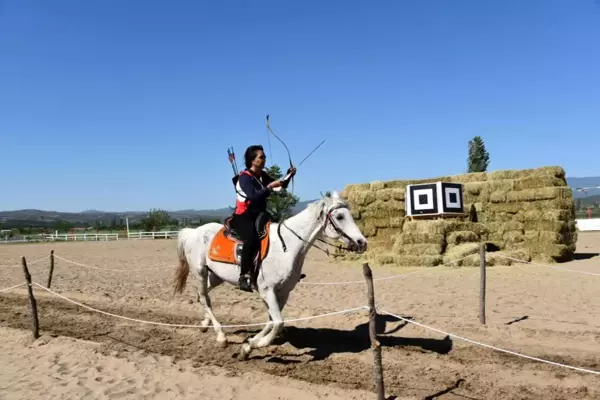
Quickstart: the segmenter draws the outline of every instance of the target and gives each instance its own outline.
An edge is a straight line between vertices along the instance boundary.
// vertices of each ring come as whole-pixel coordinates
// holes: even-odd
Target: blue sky
[[[0,186],[0,209],[38,208],[65,211],[90,209],[125,210],[215,208],[234,204],[234,195],[226,149],[234,145],[240,163],[246,146],[260,142],[268,148],[265,116],[270,113],[272,129],[287,143],[296,164],[324,139],[328,140],[297,172],[295,193],[305,200],[317,197],[319,192],[376,179],[426,178],[465,172],[468,139],[481,134],[491,155],[490,170],[531,168],[546,165],[563,165],[569,177],[599,175],[598,150],[600,143],[600,0],[483,0],[313,1],[198,1],[0,0]],[[283,146],[272,137],[268,163],[288,164]]]

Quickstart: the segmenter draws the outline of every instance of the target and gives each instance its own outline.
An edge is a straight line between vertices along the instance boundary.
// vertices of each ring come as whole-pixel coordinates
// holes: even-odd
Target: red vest
[[[248,208],[250,204],[250,199],[245,198],[245,194],[242,190],[238,180],[236,186],[236,194],[237,192],[236,201],[236,207],[234,213],[237,214],[243,214]],[[245,170],[240,173],[240,176],[244,174],[251,176],[253,175],[247,170]]]

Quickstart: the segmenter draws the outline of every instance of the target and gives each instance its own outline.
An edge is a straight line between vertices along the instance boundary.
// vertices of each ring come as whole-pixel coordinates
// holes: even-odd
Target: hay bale
[[[392,180],[390,181],[386,181],[384,182],[384,186],[385,188],[396,189],[405,189],[406,185],[407,185],[407,181],[403,180]]]
[[[526,250],[520,249],[515,250],[491,252],[486,252],[486,267],[503,266],[510,266],[517,262],[512,259],[528,261],[530,260],[529,256]],[[461,266],[472,267],[480,267],[481,262],[479,252],[466,256],[460,263]]]
[[[487,174],[487,180],[513,180],[525,178],[530,177],[554,177],[562,179],[566,178],[565,177],[565,172],[563,168],[559,166],[547,166],[549,167],[544,167],[532,169],[516,170],[502,170],[491,172]]]
[[[481,238],[479,237],[481,236],[471,231],[456,231],[452,232],[446,236],[446,240],[447,246],[454,246],[469,243],[479,242]]]
[[[419,234],[423,233],[430,234],[444,234],[445,232],[446,221],[441,219],[437,219],[433,220],[418,220],[406,221],[403,227],[403,234]]]
[[[441,255],[423,255],[419,256],[411,255],[401,255],[399,256],[394,256],[394,264],[400,266],[407,266],[430,267],[441,265],[443,258]]]
[[[466,231],[470,231],[475,233],[479,236],[485,236],[489,231],[488,227],[485,224],[477,222],[473,222],[455,219],[451,219],[449,220],[445,220],[445,233],[449,234],[453,232]]]
[[[419,255],[434,256],[441,255],[444,249],[443,244],[439,243],[417,244],[401,244],[397,241],[393,246],[394,254],[403,255]]]
[[[518,191],[530,189],[534,189],[550,187],[562,187],[567,186],[566,180],[562,178],[558,178],[553,176],[533,176],[514,180],[514,190]]]
[[[368,219],[365,223],[365,227],[384,228],[395,228],[401,230],[403,222],[403,219],[398,217],[393,218],[374,218]]]
[[[470,255],[475,254],[479,254],[480,243],[466,243],[450,247],[449,246],[444,254],[443,259],[443,264],[451,266],[462,266],[462,259]]]
[[[417,233],[411,234],[403,233],[398,236],[397,241],[399,245],[424,244],[439,244],[445,247],[445,235],[436,233]]]
[[[575,221],[570,222],[555,220],[549,220],[544,219],[540,220],[527,220],[523,222],[524,230],[527,231],[550,231],[559,233],[568,231],[572,230],[575,223]]]
[[[391,254],[381,254],[374,256],[373,260],[375,264],[384,265],[390,264],[394,264],[395,260],[395,256]]]
[[[502,203],[506,202],[507,194],[509,192],[501,191],[496,191],[492,193],[491,192],[489,201],[493,203]]]
[[[389,237],[395,240],[397,240],[399,235],[402,234],[400,230],[396,228],[379,228],[378,227],[376,236],[381,237],[386,236],[384,237]]]
[[[504,248],[508,248],[517,243],[521,243],[525,241],[525,239],[523,231],[519,231],[512,230],[503,232],[502,237],[503,242],[504,240]]]
[[[475,182],[480,182],[487,181],[487,172],[478,172],[474,173],[470,173],[452,176],[447,180],[450,182],[469,184]]]
[[[372,181],[370,185],[370,189],[373,191],[377,191],[381,190],[385,188],[385,185],[383,181]]]
[[[503,212],[507,213],[516,214],[524,208],[520,203],[507,203],[501,202],[499,203],[488,203],[483,205],[484,211],[494,214]]]
[[[386,188],[382,188],[384,189],[377,190],[375,193],[377,200],[383,201],[384,202],[390,200],[392,197],[392,189]]]
[[[521,222],[533,220],[547,220],[564,221],[568,221],[573,218],[571,216],[571,211],[562,209],[546,209],[541,208],[537,209],[522,210],[517,214],[516,219]]]
[[[465,257],[460,263],[461,266],[470,267],[479,267],[480,265],[480,256],[477,252],[477,254],[474,254],[466,256]]]
[[[362,207],[361,209],[367,211],[383,211],[395,213],[405,213],[405,208],[404,203],[396,200],[391,199],[386,201],[377,198],[369,204]],[[378,193],[377,191],[373,193]]]
[[[401,201],[403,205],[403,209],[404,208],[404,204],[406,192],[404,188],[392,188],[391,191],[392,199],[395,200]]]
[[[571,250],[569,245],[550,242],[545,242],[540,240],[532,241],[525,240],[524,242],[515,245],[515,247],[509,250],[516,250],[518,249],[529,252],[530,260],[536,260],[541,262],[550,263],[568,261],[573,260],[573,251]]]
[[[519,248],[515,248],[517,249],[506,250],[498,252],[499,255],[501,255],[525,262],[529,262],[531,259],[528,249]],[[512,260],[510,264],[496,264],[499,265],[512,265],[519,262]],[[490,253],[493,254],[495,253]]]
[[[472,182],[464,183],[463,186],[464,190],[463,191],[464,195],[468,194],[473,196],[477,196],[481,195],[484,191],[487,185],[488,185],[487,182],[477,181]]]
[[[362,222],[357,222],[356,224],[359,229],[366,238],[374,237],[377,231],[377,228],[371,224],[367,224],[367,223],[369,221],[365,222],[360,221]]]
[[[543,188],[527,189],[509,192],[506,197],[506,201],[511,202],[533,202],[543,200],[563,199],[570,200],[572,199],[572,190],[568,187],[541,187]]]
[[[370,184],[368,183],[361,183],[359,184],[351,184],[346,186],[343,191],[349,194],[349,193],[357,191],[365,191],[370,189]]]

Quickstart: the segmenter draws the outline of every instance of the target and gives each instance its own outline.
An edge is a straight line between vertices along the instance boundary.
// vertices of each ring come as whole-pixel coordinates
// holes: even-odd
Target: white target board
[[[463,198],[463,185],[459,183],[439,182],[434,183],[414,184],[406,186],[406,216],[460,215],[464,215]]]

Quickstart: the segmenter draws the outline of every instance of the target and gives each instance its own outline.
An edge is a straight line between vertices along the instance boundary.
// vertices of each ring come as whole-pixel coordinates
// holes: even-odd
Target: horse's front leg
[[[249,345],[251,346],[263,337],[268,333],[269,333],[272,328],[272,324],[268,323],[267,323],[263,329],[258,333],[247,341],[252,344]],[[269,314],[269,322],[273,321],[272,320],[271,316]]]
[[[248,341],[248,343],[244,343],[240,352],[239,359],[243,360],[247,359],[252,349],[265,347],[271,344],[273,340],[280,331],[283,326],[282,318],[277,297],[273,290],[274,289],[269,289],[262,294],[264,300],[267,305],[271,323],[265,327],[262,331],[253,338]],[[256,337],[262,334],[265,336]],[[270,331],[266,329],[270,327]]]

